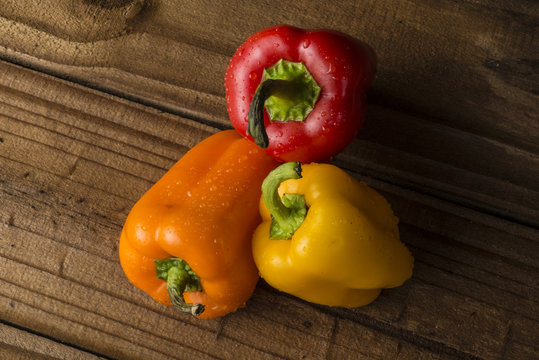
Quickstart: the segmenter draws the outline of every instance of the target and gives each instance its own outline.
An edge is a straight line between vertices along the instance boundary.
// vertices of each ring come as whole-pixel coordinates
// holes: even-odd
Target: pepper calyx
[[[161,260],[154,260],[156,268],[156,277],[167,282],[167,290],[172,304],[180,311],[196,316],[200,315],[204,310],[204,304],[192,304],[186,303],[182,293],[189,291],[202,291],[199,278],[187,263],[182,258],[168,258]]]
[[[270,238],[275,239],[290,239],[295,232],[301,225],[305,218],[307,211],[304,194],[284,194],[282,198],[279,194],[278,189],[281,183],[289,179],[297,179],[301,178],[301,164],[298,162],[288,162],[281,165],[268,174],[262,185],[262,194],[264,202],[271,214],[272,220],[270,230]]]
[[[248,115],[247,135],[251,135],[258,146],[266,148],[270,145],[264,125],[264,107],[268,113],[270,120],[283,122],[292,121],[301,122],[305,120],[314,107],[318,99],[321,89],[304,64],[300,62],[293,62],[281,59],[276,64],[264,69],[262,79],[252,99]]]

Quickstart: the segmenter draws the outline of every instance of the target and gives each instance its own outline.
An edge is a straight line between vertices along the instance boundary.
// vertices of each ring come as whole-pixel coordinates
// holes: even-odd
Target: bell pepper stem
[[[272,223],[270,233],[270,238],[290,239],[294,233],[302,223],[305,217],[306,211],[305,201],[303,195],[299,194],[285,194],[281,200],[278,189],[282,182],[291,179],[297,179],[301,178],[301,164],[298,162],[288,162],[281,165],[268,174],[262,185],[262,194],[264,202],[271,214],[272,218]]]
[[[186,291],[201,291],[200,279],[198,277],[186,262],[179,258],[169,258],[162,260],[154,260],[156,267],[156,276],[161,279],[167,281],[167,290],[172,304],[180,311],[196,316],[200,315],[204,310],[204,304],[190,304],[186,303],[183,294]]]
[[[272,89],[275,85],[276,82],[282,82],[282,80],[267,79],[259,85],[253,97],[248,114],[248,118],[247,135],[251,135],[255,143],[262,148],[268,148],[269,144],[268,136],[264,124],[264,105],[266,100],[272,93]]]
[[[281,59],[273,65],[264,69],[262,80],[254,94],[248,114],[247,135],[251,135],[255,143],[262,148],[269,148],[269,141],[264,122],[264,107],[267,111],[270,121],[289,122],[287,121],[300,122],[304,121],[313,109],[318,99],[321,89],[303,63],[292,62]]]

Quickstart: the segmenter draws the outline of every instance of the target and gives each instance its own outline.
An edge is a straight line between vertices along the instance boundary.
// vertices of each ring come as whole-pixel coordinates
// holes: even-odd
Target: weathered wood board
[[[0,1],[0,358],[41,358],[196,359],[200,358],[297,359],[533,359],[538,357],[539,155],[537,24],[539,5],[532,1],[349,2],[295,1],[215,3],[195,1]],[[369,94],[367,121],[362,133],[334,162],[384,194],[401,220],[401,235],[416,259],[414,277],[401,288],[385,291],[373,305],[352,310],[316,306],[278,292],[261,281],[247,307],[222,319],[206,321],[186,317],[156,303],[129,283],[118,264],[117,249],[120,230],[133,203],[192,146],[221,129],[229,128],[224,98],[223,73],[234,50],[251,32],[278,22],[313,28],[331,27],[371,42],[379,56],[379,74]]]

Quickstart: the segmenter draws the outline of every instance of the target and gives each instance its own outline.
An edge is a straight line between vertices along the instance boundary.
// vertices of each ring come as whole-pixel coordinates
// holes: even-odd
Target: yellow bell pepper
[[[338,167],[328,164],[309,164],[301,166],[299,162],[289,162],[280,166],[270,173],[263,183],[260,210],[263,220],[253,235],[253,255],[261,277],[274,288],[314,303],[333,306],[356,307],[365,305],[375,300],[383,289],[400,286],[411,277],[414,259],[399,237],[398,222],[385,198],[363,182],[358,182]]]

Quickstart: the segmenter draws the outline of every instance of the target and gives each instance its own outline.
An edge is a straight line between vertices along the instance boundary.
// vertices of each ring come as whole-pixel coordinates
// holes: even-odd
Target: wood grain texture
[[[0,0],[0,358],[150,359],[536,359],[539,352],[539,260],[539,91],[537,39],[539,4],[534,0],[352,1],[311,1],[233,2],[137,0]],[[379,73],[368,95],[367,121],[362,132],[333,162],[386,195],[401,222],[401,236],[416,258],[414,277],[402,287],[385,292],[370,306],[351,310],[313,305],[280,293],[261,281],[247,307],[222,319],[201,322],[161,306],[127,282],[117,259],[119,233],[132,204],[192,146],[221,129],[230,128],[224,96],[223,73],[236,47],[257,30],[279,22],[307,28],[334,28],[365,40],[375,48],[379,58]]]
[[[532,358],[537,351],[538,295],[537,273],[538,233],[535,229],[353,172],[385,195],[401,220],[401,235],[417,259],[414,278],[402,287],[386,291],[373,305],[353,310],[337,309],[313,305],[277,292],[261,282],[246,308],[219,320],[201,321],[176,313],[173,309],[161,306],[130,285],[119,266],[117,251],[119,233],[130,207],[189,148],[218,129],[0,61],[0,73],[9,74],[0,78],[0,163],[3,170],[0,176],[0,305],[3,320],[110,358],[133,359],[247,358],[268,359],[284,358],[337,359],[349,358],[386,359],[517,359]]]
[[[396,5],[391,1],[334,2],[314,1],[232,2],[221,6],[209,1],[163,1],[149,0],[117,1],[29,1],[1,0],[0,5],[0,57],[185,117],[192,118],[221,129],[230,127],[225,108],[223,78],[230,57],[245,38],[263,27],[278,23],[287,23],[307,28],[333,28],[361,38],[373,45],[379,56],[379,72],[369,94],[370,104],[366,128],[351,147],[351,158],[338,159],[342,167],[525,224],[539,227],[539,165],[538,76],[537,31],[539,4],[533,1],[403,1]]]
[[[80,349],[71,347],[68,345],[60,343],[52,339],[33,333],[5,324],[0,323],[0,358],[16,360],[55,359],[63,358],[77,360],[96,360],[103,358]]]

